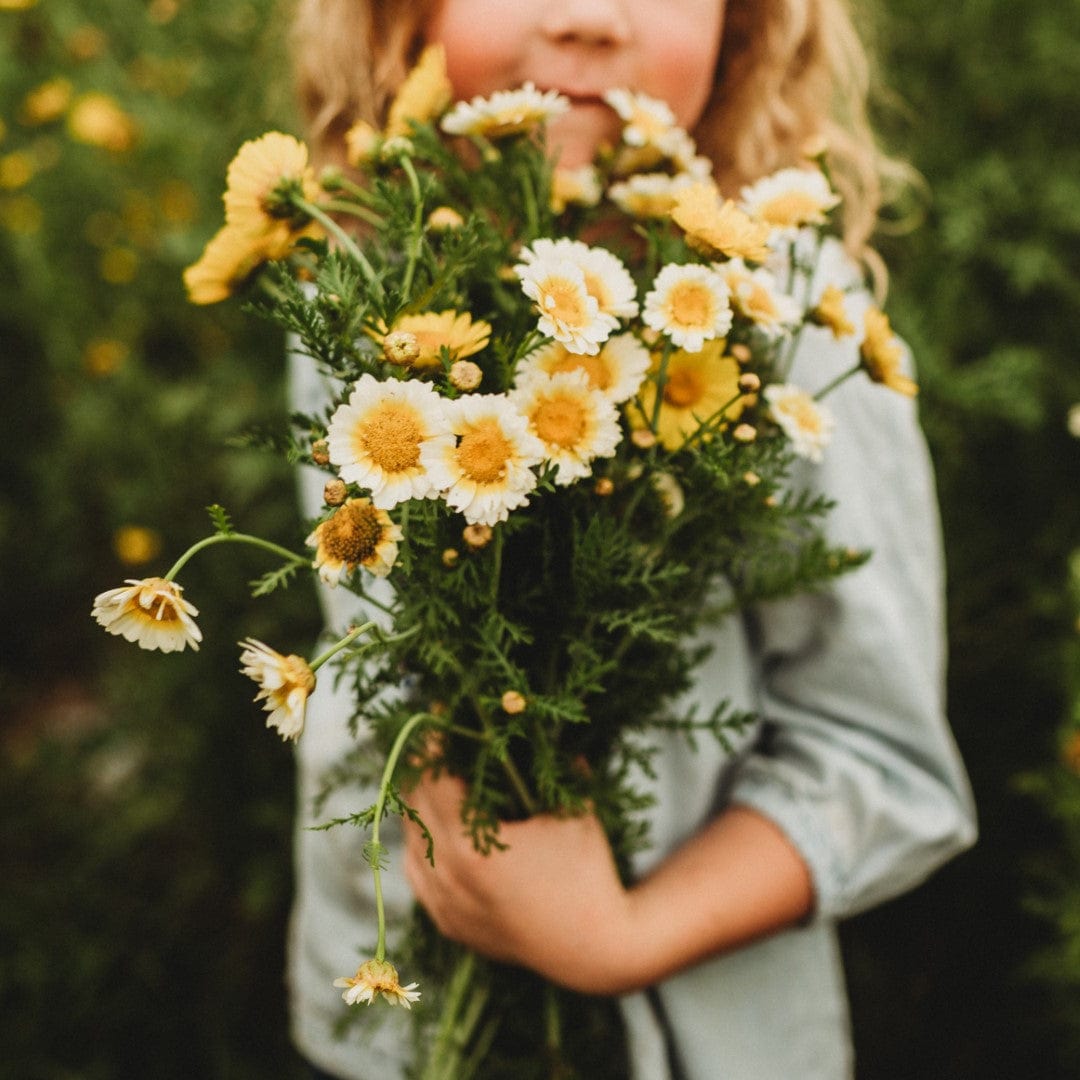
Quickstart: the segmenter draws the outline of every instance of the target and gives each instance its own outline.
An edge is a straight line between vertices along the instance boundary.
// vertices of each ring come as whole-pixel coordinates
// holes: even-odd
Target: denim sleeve
[[[931,467],[913,402],[859,375],[825,399],[836,420],[836,432],[822,464],[801,469],[796,485],[819,490],[837,502],[826,525],[831,542],[872,550],[871,560],[821,591],[761,606],[750,618],[760,665],[758,676],[764,734],[734,777],[730,800],[755,809],[775,822],[798,848],[812,872],[818,916],[837,919],[865,909],[915,886],[946,860],[974,842],[976,830],[972,793],[944,714],[944,666],[943,574],[936,500]],[[816,329],[803,344],[791,380],[813,392],[857,360],[854,339],[846,348]]]

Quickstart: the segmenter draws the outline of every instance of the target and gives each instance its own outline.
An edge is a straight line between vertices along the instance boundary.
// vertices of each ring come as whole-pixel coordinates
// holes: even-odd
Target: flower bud
[[[478,550],[486,546],[492,539],[493,532],[491,527],[483,524],[472,524],[465,527],[462,534],[465,543],[473,550]]]
[[[451,207],[447,206],[439,206],[430,213],[427,219],[427,227],[434,232],[445,232],[459,228],[464,225],[464,219],[460,213]]]
[[[738,384],[740,391],[744,394],[752,394],[757,392],[761,386],[761,379],[756,373],[748,372],[743,374],[739,377]]]
[[[325,465],[329,463],[329,457],[328,444],[327,440],[321,438],[313,441],[311,451],[311,456],[314,463],[318,465]]]
[[[746,423],[741,423],[735,427],[732,433],[732,437],[737,441],[746,444],[754,442],[757,436],[757,430],[753,425]]]
[[[345,482],[339,478],[335,478],[330,480],[325,484],[323,493],[324,501],[328,506],[339,506],[343,504],[347,497],[347,486]]]
[[[403,366],[407,366],[415,362],[420,357],[420,346],[416,335],[407,331],[393,331],[385,336],[383,340],[383,354],[387,361]]]
[[[729,350],[730,355],[740,364],[744,364],[748,362],[752,359],[752,351],[745,343],[737,343],[732,345]]]
[[[527,703],[525,697],[517,691],[513,690],[508,690],[501,696],[501,704],[503,711],[510,715],[518,715],[524,711]]]
[[[594,490],[595,494],[602,497],[606,497],[612,495],[615,489],[614,482],[608,477],[599,477],[594,486]]]
[[[482,369],[475,363],[468,360],[457,360],[451,366],[449,372],[449,380],[452,385],[459,390],[466,392],[476,389],[480,384],[482,379]]]
[[[762,481],[759,475],[752,471],[747,471],[742,478],[744,483],[749,487],[755,487]]]
[[[454,548],[447,548],[442,553],[441,559],[444,566],[449,568],[455,566],[459,559],[459,551]]]
[[[647,450],[656,444],[656,435],[649,429],[643,428],[633,430],[630,437],[633,444],[640,449]]]

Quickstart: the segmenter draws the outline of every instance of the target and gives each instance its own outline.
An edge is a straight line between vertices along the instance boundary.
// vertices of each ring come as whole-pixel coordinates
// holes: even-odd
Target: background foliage
[[[178,276],[220,221],[223,168],[241,141],[276,124],[292,129],[279,0],[0,0],[0,351],[6,368],[0,472],[0,1046],[0,1080],[294,1076],[296,1067],[285,1037],[282,942],[290,891],[291,769],[287,752],[265,730],[236,666],[235,640],[248,633],[298,648],[313,632],[311,595],[301,586],[252,606],[242,583],[262,572],[256,556],[220,547],[185,574],[189,596],[205,598],[203,651],[162,662],[105,636],[88,619],[91,597],[124,577],[154,572],[208,526],[201,506],[222,501],[240,526],[294,544],[298,526],[289,471],[272,459],[228,444],[233,433],[283,415],[281,342],[231,305],[197,311],[184,302]],[[1045,1077],[1080,1073],[1080,708],[1078,443],[1066,420],[1080,393],[1080,99],[1080,7],[1034,0],[1019,15],[1007,0],[940,5],[924,0],[890,0],[877,34],[885,78],[903,97],[881,102],[882,130],[925,176],[931,191],[921,229],[881,244],[892,268],[891,312],[921,359],[923,415],[937,460],[951,574],[951,715],[981,805],[982,843],[917,892],[844,927],[862,1078],[1014,1077],[1045,1061]]]

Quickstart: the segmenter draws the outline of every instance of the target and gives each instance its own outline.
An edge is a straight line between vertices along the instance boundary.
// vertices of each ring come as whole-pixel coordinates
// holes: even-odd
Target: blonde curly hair
[[[903,167],[880,153],[868,122],[869,62],[846,0],[727,0],[719,59],[712,94],[694,134],[702,151],[715,162],[718,184],[728,194],[776,169],[803,161],[808,146],[819,141],[828,147],[830,167],[845,208],[843,226],[847,248],[865,259],[881,206],[885,182],[903,175]],[[382,126],[390,100],[422,47],[422,27],[439,0],[298,0],[293,28],[296,83],[315,159],[324,163],[342,160],[344,133],[358,118]]]

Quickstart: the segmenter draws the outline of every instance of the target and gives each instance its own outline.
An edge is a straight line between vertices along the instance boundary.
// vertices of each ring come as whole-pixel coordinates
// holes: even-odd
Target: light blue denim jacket
[[[847,1006],[835,929],[836,921],[913,887],[976,838],[971,791],[944,716],[943,582],[938,520],[931,468],[912,401],[858,376],[825,399],[837,427],[821,465],[801,464],[792,486],[823,492],[836,502],[826,526],[832,542],[873,551],[868,563],[816,593],[761,605],[710,630],[704,638],[714,647],[690,696],[707,711],[720,699],[756,712],[762,721],[741,735],[732,754],[700,740],[695,752],[673,737],[660,754],[651,822],[653,845],[634,867],[644,873],[729,802],[752,807],[775,822],[796,846],[812,871],[815,912],[807,923],[686,969],[650,992],[623,998],[636,1080],[843,1080],[854,1075]],[[373,913],[359,830],[305,831],[321,776],[351,745],[344,726],[353,706],[343,691],[330,685],[317,689],[297,751],[300,809],[296,839],[297,895],[292,924],[289,968],[294,1038],[305,1056],[345,1080],[397,1076],[409,1038],[389,1009],[367,1037],[338,1040],[330,1033],[344,1006],[330,983],[369,951],[374,940]],[[790,379],[813,393],[857,361],[855,338],[835,341],[827,329],[806,331]],[[316,410],[328,392],[308,360],[293,357],[293,389],[298,408]],[[340,628],[355,616],[355,597],[340,589],[323,593],[329,623]],[[855,286],[854,273],[837,248],[823,261],[822,280]],[[338,792],[322,812],[323,819],[366,806],[366,792]],[[391,872],[385,885],[390,908],[405,912],[411,899],[402,877]],[[322,478],[314,473],[302,479],[304,510],[314,516],[321,502]],[[860,324],[866,295],[849,297]]]

